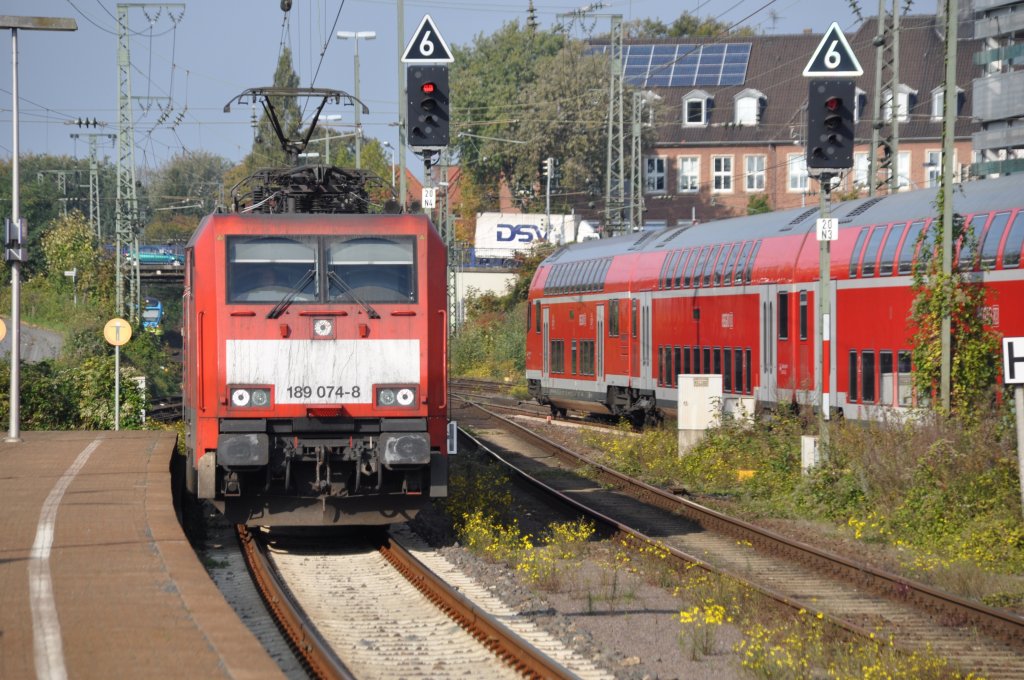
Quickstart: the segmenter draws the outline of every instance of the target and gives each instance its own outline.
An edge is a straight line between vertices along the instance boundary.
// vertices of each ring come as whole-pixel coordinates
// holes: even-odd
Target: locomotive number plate
[[[290,400],[306,400],[315,398],[318,400],[330,400],[332,397],[339,400],[349,397],[358,400],[364,391],[358,384],[347,389],[343,386],[327,385],[319,385],[315,386],[307,385],[290,385],[284,389]]]

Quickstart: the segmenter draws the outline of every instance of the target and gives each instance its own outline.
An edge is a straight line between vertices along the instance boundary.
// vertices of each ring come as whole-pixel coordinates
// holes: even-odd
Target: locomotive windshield
[[[293,293],[292,302],[324,302],[360,304],[373,303],[407,303],[416,301],[415,252],[414,238],[409,236],[293,237],[250,237],[234,236],[227,239],[227,296],[229,302],[279,303]]]
[[[277,302],[306,280],[294,297],[294,301],[312,301],[317,299],[317,277],[306,278],[310,271],[316,272],[316,238],[252,237],[233,237],[228,240],[228,299],[232,302]]]
[[[415,301],[416,297],[414,270],[414,242],[412,237],[395,237],[359,236],[338,239],[328,243],[327,250],[329,281],[328,293],[330,301],[339,302],[398,303]],[[344,283],[339,286],[338,279]]]

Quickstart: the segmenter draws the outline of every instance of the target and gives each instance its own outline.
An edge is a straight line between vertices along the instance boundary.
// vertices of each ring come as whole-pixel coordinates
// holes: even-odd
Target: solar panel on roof
[[[683,43],[679,44],[631,44],[623,47],[624,82],[637,87],[739,86],[744,83],[751,50],[751,43],[698,44]],[[609,49],[607,45],[591,46],[587,52],[603,54]]]

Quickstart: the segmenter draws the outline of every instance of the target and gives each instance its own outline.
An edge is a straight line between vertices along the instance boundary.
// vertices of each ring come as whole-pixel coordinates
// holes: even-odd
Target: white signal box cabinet
[[[703,374],[679,374],[678,379],[678,414],[679,454],[683,455],[702,438],[704,431],[720,422],[723,397],[723,383],[721,375]]]

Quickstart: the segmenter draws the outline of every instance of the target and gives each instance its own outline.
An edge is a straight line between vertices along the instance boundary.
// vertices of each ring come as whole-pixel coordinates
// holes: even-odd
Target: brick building
[[[804,143],[808,81],[801,73],[823,37],[818,33],[709,39],[693,38],[623,45],[625,84],[645,92],[648,104],[642,115],[643,124],[654,126],[655,145],[643,153],[645,226],[670,226],[746,213],[750,200],[765,201],[771,210],[817,205],[818,183],[807,176]],[[880,96],[883,139],[889,131],[890,103],[895,100],[898,120],[897,177],[901,189],[934,186],[939,182],[945,47],[942,17],[928,15],[901,16],[899,77],[894,100],[884,79]],[[847,39],[865,74],[855,79],[857,96],[854,169],[845,174],[837,190],[843,194],[866,193],[874,104],[877,19],[871,18]],[[980,47],[977,40],[958,40],[958,88],[955,167],[965,173],[971,162],[971,137],[979,126],[971,120],[971,81],[982,72],[972,61]]]

